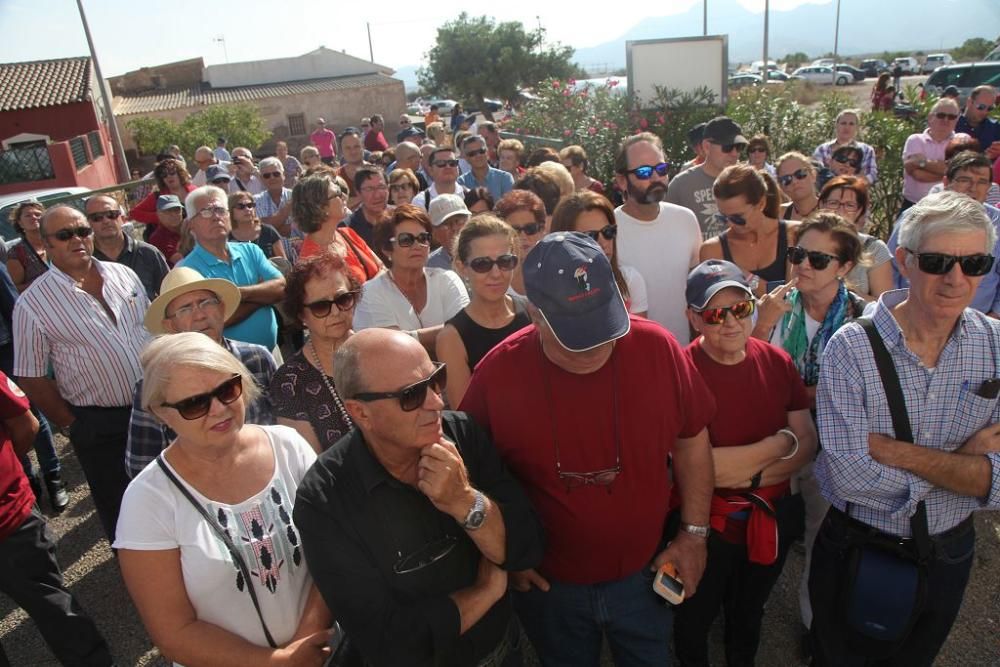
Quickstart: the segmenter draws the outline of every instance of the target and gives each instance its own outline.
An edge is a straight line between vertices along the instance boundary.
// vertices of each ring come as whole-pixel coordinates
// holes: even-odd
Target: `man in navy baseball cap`
[[[560,232],[550,234],[537,243],[527,257],[523,268],[526,293],[529,300],[539,311],[560,345],[570,351],[577,352],[587,351],[626,335],[630,330],[629,316],[607,257],[595,241],[586,235],[575,232]]]

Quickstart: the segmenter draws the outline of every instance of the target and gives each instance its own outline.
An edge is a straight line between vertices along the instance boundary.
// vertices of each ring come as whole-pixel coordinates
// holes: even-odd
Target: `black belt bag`
[[[881,659],[891,656],[905,643],[926,605],[929,566],[932,555],[925,502],[921,500],[910,520],[912,539],[904,539],[883,533],[850,518],[851,503],[845,509],[849,547],[841,587],[841,604],[847,645],[852,651],[870,658]],[[896,440],[913,443],[911,426],[899,378],[891,358],[871,319],[862,318],[857,320],[867,334],[886,395]]]

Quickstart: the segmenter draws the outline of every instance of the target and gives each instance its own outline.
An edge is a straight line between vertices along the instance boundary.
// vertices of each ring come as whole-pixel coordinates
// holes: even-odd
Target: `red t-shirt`
[[[157,225],[156,230],[149,236],[148,242],[159,249],[162,253],[172,268],[176,263],[172,258],[176,254],[180,240],[179,234],[161,225]]]
[[[377,132],[370,131],[365,135],[364,146],[369,152],[383,151],[387,150],[389,147],[388,143],[381,131]]]
[[[310,141],[317,149],[322,159],[336,156],[335,142],[336,136],[334,132],[329,129],[316,129],[310,136]]]
[[[505,463],[524,486],[546,530],[547,546],[540,573],[568,583],[589,584],[621,579],[647,566],[661,541],[671,485],[666,462],[677,438],[696,436],[714,415],[715,400],[673,336],[653,321],[632,317],[630,333],[616,342],[612,358],[598,371],[584,375],[571,374],[544,358],[535,326],[524,328],[495,347],[478,365],[460,407],[490,431]],[[610,486],[581,486],[569,489],[556,473],[556,438],[562,471],[587,472],[613,468],[616,455],[615,421],[620,434],[621,472]],[[612,413],[617,400],[618,420]]]
[[[685,349],[686,354],[694,363],[715,398],[717,411],[708,428],[712,447],[740,446],[754,443],[788,426],[787,412],[809,409],[811,404],[801,377],[786,352],[764,341],[753,338],[748,339],[745,359],[737,365],[723,365],[713,359],[703,350],[700,336]],[[726,517],[722,537],[730,542],[746,543],[748,513],[742,512],[736,518]],[[720,489],[716,494],[723,497],[747,491]],[[749,469],[745,475],[749,479],[758,471]],[[781,490],[774,487],[775,492],[780,494]],[[771,487],[762,487],[763,492]]]
[[[0,540],[5,539],[23,524],[36,500],[6,431],[0,423]],[[29,402],[22,390],[4,374],[0,371],[0,421],[23,415],[29,408]]]

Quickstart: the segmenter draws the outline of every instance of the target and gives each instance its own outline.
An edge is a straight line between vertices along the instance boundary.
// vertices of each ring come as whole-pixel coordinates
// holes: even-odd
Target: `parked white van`
[[[947,53],[940,53],[936,54],[929,54],[926,58],[922,68],[922,73],[930,73],[939,67],[947,65],[953,64],[953,59],[951,55]]]
[[[920,74],[920,63],[913,57],[898,57],[893,62],[893,70],[897,64],[901,67],[904,74]]]

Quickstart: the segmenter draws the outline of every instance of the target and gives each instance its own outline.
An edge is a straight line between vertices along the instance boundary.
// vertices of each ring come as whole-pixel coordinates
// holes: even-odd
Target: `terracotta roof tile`
[[[89,57],[78,57],[52,60],[0,64],[0,112],[60,105],[87,100],[90,94],[90,84],[91,78]]]
[[[368,74],[357,76],[339,77],[215,89],[204,83],[192,87],[131,95],[116,96],[113,103],[115,116],[121,116],[219,104],[229,104],[283,96],[372,87],[398,82],[398,80],[382,74]]]

